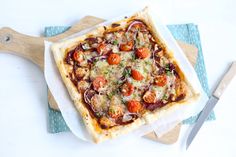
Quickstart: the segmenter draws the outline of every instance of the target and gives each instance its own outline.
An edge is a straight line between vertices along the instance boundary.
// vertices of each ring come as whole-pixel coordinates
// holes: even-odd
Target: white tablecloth
[[[235,156],[236,125],[234,120],[236,101],[236,77],[232,82],[223,95],[215,109],[217,120],[213,122],[208,122],[204,124],[188,151],[181,149],[180,146],[185,135],[181,133],[179,140],[176,144],[168,146],[151,141],[143,138],[137,139],[131,137],[125,141],[123,140],[111,145],[104,144],[94,145],[79,141],[71,133],[47,134],[47,90],[43,74],[37,66],[25,59],[12,55],[0,53],[0,151],[0,157],[17,156],[71,156],[120,156],[124,155],[135,156],[213,156]],[[202,44],[209,81],[210,88],[213,88],[231,61],[236,60],[236,2],[233,0],[200,0],[196,1],[192,0],[153,0],[149,1],[141,0],[97,1],[85,0],[87,1],[69,0],[60,1],[54,0],[49,1],[43,0],[37,2],[26,0],[17,1],[15,0],[2,1],[1,2],[0,27],[9,26],[18,31],[27,34],[37,36],[43,34],[44,26],[57,25],[71,25],[86,15],[95,15],[107,19],[117,16],[130,10],[135,10],[150,3],[166,24],[193,22],[199,25]],[[184,125],[182,132],[187,129]]]

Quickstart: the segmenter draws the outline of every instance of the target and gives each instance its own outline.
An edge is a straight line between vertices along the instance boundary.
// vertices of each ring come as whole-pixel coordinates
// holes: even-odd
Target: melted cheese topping
[[[75,82],[78,75],[84,79],[76,84],[80,92],[86,89],[86,88],[96,93],[91,99],[91,104],[89,104],[102,122],[101,123],[108,126],[115,124],[115,119],[113,114],[117,114],[124,113],[123,119],[127,120],[131,118],[127,105],[127,101],[134,100],[143,103],[154,103],[161,101],[167,103],[173,95],[177,99],[177,88],[180,95],[183,94],[184,88],[182,87],[183,83],[176,83],[177,77],[173,61],[166,55],[164,50],[155,42],[154,42],[151,34],[144,24],[140,24],[140,21],[136,21],[136,25],[138,23],[136,32],[131,31],[127,31],[127,23],[125,22],[121,23],[117,31],[105,32],[101,38],[93,37],[87,41],[85,40],[82,47],[86,49],[84,53],[84,60],[80,63],[76,69],[73,69],[74,65],[78,64],[77,62],[71,62],[74,64],[68,65],[68,70],[71,74],[71,80]],[[120,61],[116,64],[111,64],[107,59],[111,53],[119,55]],[[134,88],[132,92],[128,94],[122,93],[121,89],[122,85],[125,85],[128,84]],[[105,79],[104,83],[98,82],[102,87],[95,88],[93,83],[96,78]],[[133,44],[127,52],[126,49],[121,48],[121,44],[129,46],[130,40]],[[83,68],[87,68],[89,73],[83,77]],[[145,52],[141,52],[141,58],[138,53],[140,48],[148,50]],[[73,61],[73,57],[68,59],[67,63]],[[163,75],[166,77],[155,80]],[[146,99],[143,100],[144,93]],[[141,79],[138,79],[140,75],[142,76]],[[160,84],[156,83],[160,80]],[[146,101],[148,99],[154,101]],[[134,77],[136,73],[138,76]],[[113,112],[109,112],[110,109]],[[143,59],[136,58],[138,57]]]

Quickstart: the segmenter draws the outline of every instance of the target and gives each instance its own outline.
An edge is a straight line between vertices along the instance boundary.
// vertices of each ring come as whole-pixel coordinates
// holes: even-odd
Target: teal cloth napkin
[[[210,94],[208,85],[208,81],[205,66],[204,59],[202,51],[200,37],[197,25],[193,24],[182,24],[180,25],[168,25],[168,27],[175,39],[183,41],[187,43],[195,45],[198,49],[198,53],[197,60],[195,67],[194,67],[202,87],[209,97]],[[51,133],[56,133],[60,132],[69,131],[69,129],[64,120],[60,112],[55,110],[54,110],[48,106],[48,131]],[[64,32],[70,28],[71,27],[59,26],[53,26],[49,27],[46,27],[44,33],[46,37],[49,37],[57,35]],[[181,123],[186,124],[193,124],[197,121],[198,115],[186,119]],[[213,111],[209,116],[207,120],[215,120],[215,115]]]

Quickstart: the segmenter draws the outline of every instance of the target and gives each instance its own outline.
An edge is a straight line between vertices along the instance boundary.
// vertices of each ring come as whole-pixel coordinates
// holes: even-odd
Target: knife
[[[213,94],[209,99],[199,116],[196,123],[192,129],[187,139],[186,145],[186,149],[188,149],[188,148],[192,142],[194,138],[200,129],[204,122],[211,112],[217,103],[220,97],[236,73],[236,61],[234,61],[231,65],[227,72],[225,74],[222,78],[220,82],[213,93]]]

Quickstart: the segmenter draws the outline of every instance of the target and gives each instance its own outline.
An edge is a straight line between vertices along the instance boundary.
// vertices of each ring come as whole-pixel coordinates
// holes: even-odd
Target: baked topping
[[[130,96],[134,91],[134,87],[131,83],[127,82],[126,82],[121,86],[121,90],[120,90],[122,95],[125,96]]]
[[[134,80],[140,81],[144,79],[144,76],[138,71],[134,69],[131,70],[131,75]]]
[[[90,36],[79,43],[71,50],[66,50],[65,62],[67,65],[70,79],[81,94],[83,95],[84,101],[91,114],[97,121],[103,129],[108,129],[115,126],[129,124],[139,117],[147,111],[154,111],[173,101],[179,101],[185,98],[186,94],[186,84],[180,79],[180,75],[177,69],[177,65],[170,58],[166,52],[165,48],[155,40],[147,25],[143,22],[139,20],[127,21],[127,25],[115,23],[111,25],[111,28],[107,27],[102,35]]]
[[[118,65],[120,63],[121,59],[119,55],[114,53],[113,53],[109,55],[107,59],[107,62],[111,65]]]
[[[127,102],[127,107],[129,112],[134,113],[139,113],[140,112],[142,108],[142,104],[138,101],[135,100],[131,100]]]
[[[107,81],[103,76],[99,76],[95,78],[92,83],[93,87],[94,90],[99,91],[99,89],[103,88],[107,82]]]
[[[145,93],[143,97],[143,100],[147,103],[156,103],[157,101],[157,97],[155,92],[153,91],[149,91],[145,92]]]
[[[137,48],[135,52],[135,53],[137,57],[138,58],[143,59],[147,58],[150,54],[150,50],[148,48],[142,47],[141,48]]]

